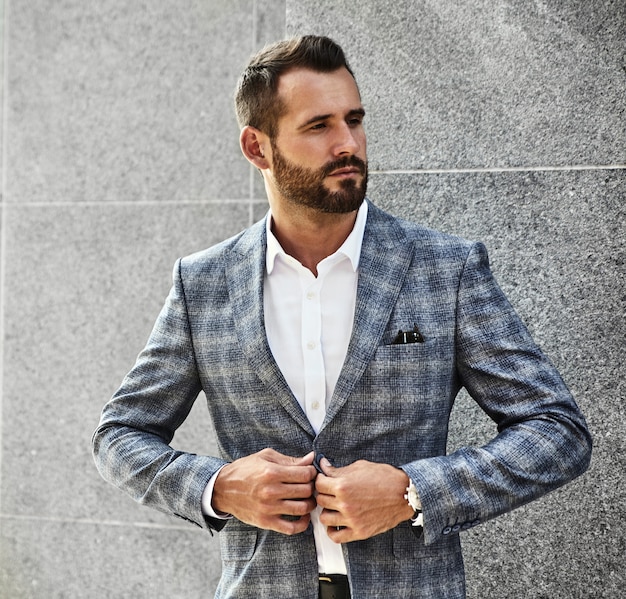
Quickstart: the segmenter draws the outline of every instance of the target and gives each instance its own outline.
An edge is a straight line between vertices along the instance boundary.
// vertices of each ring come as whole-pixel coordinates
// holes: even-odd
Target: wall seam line
[[[11,521],[34,522],[44,522],[56,524],[77,524],[97,526],[124,527],[144,528],[167,530],[181,530],[193,532],[196,530],[187,524],[178,525],[174,524],[173,525],[145,522],[114,520],[103,520],[84,518],[68,518],[49,516],[36,516],[13,514],[0,514],[0,520]]]
[[[235,205],[239,204],[246,205],[250,202],[250,198],[244,199],[226,199],[194,201],[193,200],[172,202],[166,202],[150,200],[140,201],[125,201],[121,200],[99,201],[79,200],[81,201],[66,201],[62,200],[14,202],[5,203],[5,208],[47,207],[51,206],[64,207],[106,207],[110,206],[123,207],[168,207],[177,208],[183,206],[205,206],[225,204]],[[253,198],[254,202],[264,201],[264,198]]]
[[[5,362],[4,341],[6,332],[5,327],[6,316],[5,311],[5,290],[7,261],[6,222],[7,160],[7,133],[8,111],[8,20],[9,0],[3,0],[2,5],[1,33],[2,37],[2,81],[1,122],[2,130],[0,139],[2,156],[1,161],[2,174],[0,194],[0,335],[0,511],[2,504],[3,482],[2,478],[3,466],[3,448],[4,410],[4,376]]]
[[[382,174],[389,175],[416,174],[468,174],[522,172],[560,172],[607,170],[621,170],[626,169],[626,164],[609,164],[607,165],[578,165],[560,166],[510,167],[488,168],[444,168],[422,169],[390,169],[370,170],[369,173],[378,175]]]
[[[248,168],[249,177],[248,182],[248,225],[251,226],[254,222],[254,169],[253,165],[249,163]],[[258,41],[258,0],[253,0],[252,5],[252,32],[251,39],[252,41],[250,51],[251,54],[255,52]]]

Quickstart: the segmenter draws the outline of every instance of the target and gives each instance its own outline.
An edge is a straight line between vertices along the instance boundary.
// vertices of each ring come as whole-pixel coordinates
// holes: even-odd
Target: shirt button
[[[318,410],[320,407],[320,403],[318,401],[314,401],[311,405],[312,409],[314,410]]]
[[[311,350],[315,349],[316,345],[315,342],[311,341],[307,343],[307,349]]]
[[[314,291],[308,291],[306,295],[306,297],[309,301],[310,300],[314,299],[316,295]]]

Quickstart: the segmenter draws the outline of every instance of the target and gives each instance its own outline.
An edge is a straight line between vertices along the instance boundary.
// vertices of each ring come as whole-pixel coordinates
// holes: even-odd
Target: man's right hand
[[[218,512],[228,513],[245,523],[289,535],[303,532],[309,525],[311,511],[315,510],[314,483],[317,472],[313,465],[314,451],[301,458],[290,457],[268,448],[230,463],[223,467],[216,478],[212,498],[212,507]]]

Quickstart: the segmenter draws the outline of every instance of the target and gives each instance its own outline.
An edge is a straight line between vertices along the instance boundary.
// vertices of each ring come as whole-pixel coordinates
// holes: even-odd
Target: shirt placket
[[[320,431],[326,411],[325,402],[326,385],[325,372],[321,340],[322,330],[322,316],[320,298],[320,292],[322,281],[319,277],[313,281],[302,280],[303,287],[302,292],[302,352],[304,359],[304,401],[306,414],[316,433]]]

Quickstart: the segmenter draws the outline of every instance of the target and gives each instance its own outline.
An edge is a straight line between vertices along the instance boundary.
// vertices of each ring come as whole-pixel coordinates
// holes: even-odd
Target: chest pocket
[[[449,389],[454,377],[455,366],[453,343],[444,339],[432,338],[420,343],[394,344],[382,345],[378,347],[367,369],[368,382],[378,392],[402,398],[406,401],[431,401],[435,395]]]

